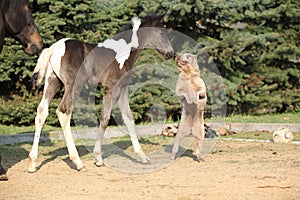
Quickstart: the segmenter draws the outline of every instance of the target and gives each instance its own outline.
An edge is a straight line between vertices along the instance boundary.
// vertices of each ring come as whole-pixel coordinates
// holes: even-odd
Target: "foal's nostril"
[[[40,44],[32,43],[30,47],[31,50],[33,54],[38,54],[39,52],[42,48],[42,44]]]
[[[174,57],[174,53],[172,52],[167,52],[165,56],[166,59],[170,59]]]
[[[174,58],[174,54],[175,56],[174,52],[170,52],[170,58]]]
[[[31,51],[32,49],[33,54],[36,54],[39,50],[36,44],[34,42],[31,46]]]

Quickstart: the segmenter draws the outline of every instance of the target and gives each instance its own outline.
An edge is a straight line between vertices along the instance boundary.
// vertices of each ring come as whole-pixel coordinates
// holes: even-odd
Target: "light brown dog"
[[[172,152],[172,159],[175,159],[176,154],[178,150],[180,142],[183,138],[191,134],[197,139],[196,153],[198,161],[204,161],[200,154],[205,135],[204,126],[204,108],[206,104],[207,99],[206,92],[206,87],[204,81],[200,78],[200,74],[199,67],[197,63],[197,58],[195,55],[187,53],[177,55],[176,60],[177,65],[178,63],[180,73],[176,85],[176,94],[181,104],[182,111],[180,125],[174,141],[174,146]]]

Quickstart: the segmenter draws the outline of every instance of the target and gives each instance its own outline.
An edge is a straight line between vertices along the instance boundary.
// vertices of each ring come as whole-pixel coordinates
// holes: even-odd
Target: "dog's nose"
[[[178,54],[175,58],[175,62],[178,63],[178,61],[182,60],[181,59],[181,54]]]

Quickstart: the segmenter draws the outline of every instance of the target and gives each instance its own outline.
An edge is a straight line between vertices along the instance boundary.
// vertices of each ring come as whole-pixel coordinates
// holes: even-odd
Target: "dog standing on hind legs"
[[[201,150],[204,140],[205,135],[204,126],[204,108],[206,104],[207,99],[206,92],[206,87],[204,81],[200,78],[200,74],[199,67],[197,63],[197,56],[187,53],[177,55],[175,60],[178,65],[178,68],[180,72],[176,85],[176,95],[180,102],[182,110],[181,119],[179,126],[178,131],[174,140],[174,146],[172,152],[172,159],[174,160],[178,151],[179,146],[180,142],[183,138],[192,134],[197,140],[196,154],[199,162],[204,160],[201,155]]]

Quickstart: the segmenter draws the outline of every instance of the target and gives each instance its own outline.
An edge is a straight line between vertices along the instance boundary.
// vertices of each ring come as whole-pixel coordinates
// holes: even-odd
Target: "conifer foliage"
[[[255,113],[299,111],[300,103],[300,25],[300,2],[296,0],[246,0],[242,1],[204,0],[101,0],[94,1],[85,0],[33,0],[35,22],[39,28],[44,42],[44,47],[48,47],[59,39],[67,37],[89,42],[99,42],[114,35],[120,27],[129,21],[132,16],[144,16],[151,12],[166,13],[164,21],[168,28],[176,30],[192,38],[204,47],[218,67],[226,86],[228,113],[234,112],[239,113]],[[7,108],[0,110],[0,124],[4,123],[19,124],[13,121],[12,113],[5,113],[8,107],[8,99],[18,96],[23,97],[25,104],[32,95],[37,95],[40,89],[31,90],[29,81],[32,71],[35,66],[37,58],[29,56],[24,53],[20,44],[11,38],[6,38],[4,47],[0,57],[0,83],[3,88],[0,92],[2,106]],[[150,101],[154,93],[158,93],[163,97],[161,101],[167,109],[169,119],[178,112],[179,105],[174,95],[160,87],[149,88],[139,90],[132,98],[132,107],[137,120],[143,121],[148,118],[146,114],[139,113],[146,105],[153,106],[153,102]],[[35,106],[24,106],[27,110],[14,114],[18,115],[35,111],[27,109]],[[23,124],[32,124],[34,115],[31,119],[22,119]],[[148,98],[141,99],[144,96]]]
[[[299,111],[300,101],[300,47],[299,49],[300,37],[300,2],[296,0],[281,0],[277,1],[265,0],[226,1],[220,0],[209,0],[205,1],[195,0],[186,0],[162,1],[156,0],[143,4],[144,10],[165,10],[168,16],[167,21],[169,27],[182,32],[190,36],[205,48],[217,65],[227,87],[227,98],[228,112],[247,113],[283,112],[288,111]]]

